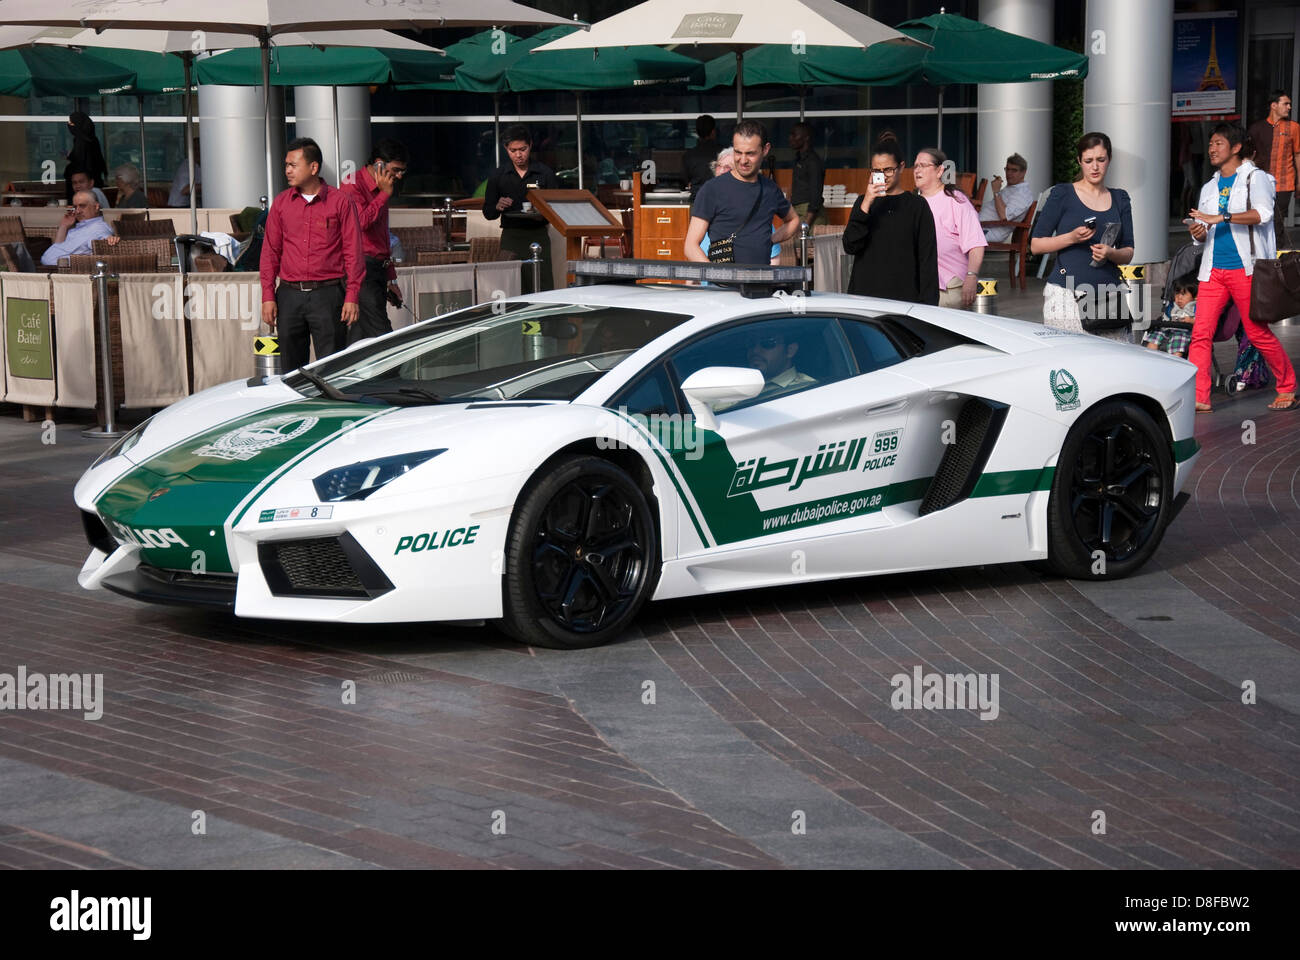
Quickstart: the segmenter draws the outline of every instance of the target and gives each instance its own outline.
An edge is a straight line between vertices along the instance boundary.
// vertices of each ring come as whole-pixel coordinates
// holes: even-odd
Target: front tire
[[[1137,571],[1158,547],[1172,514],[1174,466],[1168,438],[1147,412],[1129,401],[1107,401],[1089,410],[1077,421],[1065,440],[1054,476],[1048,506],[1049,568],[1063,576],[1082,579],[1118,579]]]
[[[574,456],[557,461],[525,491],[511,525],[507,543],[503,590],[503,629],[528,645],[565,649],[599,646],[617,637],[634,618],[649,595],[658,554],[655,525],[646,497],[632,478],[615,464],[591,456]]]

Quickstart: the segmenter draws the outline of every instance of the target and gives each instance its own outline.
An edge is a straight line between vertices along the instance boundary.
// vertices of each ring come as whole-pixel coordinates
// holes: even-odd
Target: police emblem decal
[[[247,461],[266,449],[285,443],[311,430],[318,422],[318,417],[286,414],[254,422],[227,432],[214,440],[193,450],[194,455],[227,460]]]
[[[1065,369],[1050,371],[1050,386],[1058,411],[1068,411],[1080,408],[1079,389],[1077,380]]]

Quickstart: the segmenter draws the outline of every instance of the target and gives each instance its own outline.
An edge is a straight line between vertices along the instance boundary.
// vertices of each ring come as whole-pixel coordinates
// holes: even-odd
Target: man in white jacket
[[[1197,366],[1196,412],[1210,412],[1211,366],[1214,332],[1229,299],[1236,305],[1249,340],[1259,350],[1276,382],[1278,396],[1269,408],[1276,410],[1295,409],[1300,403],[1296,398],[1296,373],[1284,349],[1267,325],[1252,320],[1249,315],[1254,260],[1276,257],[1274,232],[1270,223],[1274,215],[1274,179],[1242,156],[1247,136],[1238,124],[1221,123],[1213,129],[1206,152],[1217,173],[1202,189],[1197,208],[1190,211],[1189,231],[1196,243],[1206,243],[1198,277],[1197,313],[1188,358]]]

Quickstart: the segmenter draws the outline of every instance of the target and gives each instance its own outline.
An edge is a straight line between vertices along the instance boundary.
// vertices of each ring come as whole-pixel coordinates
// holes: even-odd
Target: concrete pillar
[[[1131,198],[1135,240],[1135,264],[1167,260],[1169,228],[1170,138],[1173,0],[1087,0],[1085,42],[1091,61],[1084,91],[1084,131],[1100,131],[1110,136],[1114,151],[1106,184],[1127,190]]]
[[[977,94],[978,176],[991,179],[995,174],[1002,177],[1006,158],[1013,153],[1020,153],[1028,163],[1026,182],[1036,195],[1052,185],[1052,129],[1053,87],[1050,81],[1012,84],[979,84]],[[1053,0],[981,0],[979,7],[980,21],[998,29],[1050,44],[1054,40]],[[992,196],[986,191],[986,201]]]
[[[335,150],[335,130],[333,112],[333,86],[300,86],[295,88],[295,132],[298,137],[310,137],[319,144],[324,159],[321,176],[330,185],[336,184]],[[343,173],[354,171],[364,165],[370,146],[370,98],[368,88],[363,86],[341,86],[337,88],[339,150]]]
[[[263,123],[263,100],[261,86],[199,85],[198,130],[203,150],[202,179],[203,200],[206,207],[240,208],[257,205],[260,197],[266,194],[266,150]],[[277,172],[276,192],[284,188],[282,166],[285,138],[284,101],[282,88],[272,87],[271,103],[274,168]]]

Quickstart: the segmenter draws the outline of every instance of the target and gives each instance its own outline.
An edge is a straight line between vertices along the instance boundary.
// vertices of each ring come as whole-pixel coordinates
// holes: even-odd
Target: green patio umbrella
[[[924,82],[938,87],[938,135],[936,146],[941,147],[943,96],[944,86],[956,83],[1012,83],[1086,77],[1088,69],[1088,56],[1004,31],[961,16],[942,12],[898,24],[899,30],[930,45],[932,49],[924,52],[908,78],[909,82]]]
[[[270,80],[272,86],[321,85],[346,86],[425,83],[451,80],[459,61],[432,48],[425,51],[347,47],[296,47],[274,46],[271,53]],[[196,61],[197,80],[202,84],[261,85],[261,52],[254,48],[243,48],[222,53]]]
[[[268,75],[271,86],[330,85],[333,89],[335,175],[340,178],[337,87],[451,81],[459,61],[432,47],[420,49],[337,46],[276,46],[271,49]],[[195,64],[199,83],[255,86],[263,83],[262,53],[259,49],[241,48],[205,58]]]
[[[114,94],[130,89],[135,81],[135,72],[91,55],[57,47],[32,47],[0,51],[0,94],[20,96],[53,96],[84,97]]]
[[[703,64],[698,60],[652,45],[607,48],[598,50],[551,50],[535,52],[538,46],[574,32],[576,27],[553,27],[539,33],[516,47],[523,52],[505,69],[505,78],[511,91],[572,90],[575,96],[579,190],[583,188],[581,92],[585,90],[626,89],[655,84],[688,83],[704,79]]]
[[[796,54],[789,45],[767,45],[745,55],[745,80],[755,84],[778,84],[798,86],[837,85],[857,86],[926,83],[939,87],[939,119],[941,123],[943,87],[957,83],[1012,83],[1087,76],[1088,56],[1003,31],[959,15],[942,13],[900,23],[897,29],[930,47],[877,44],[865,50],[810,45],[803,54]],[[735,83],[735,55],[727,54],[708,62],[703,90]]]
[[[507,88],[497,69],[499,58],[505,55],[521,38],[504,30],[494,29],[484,31],[452,44],[445,48],[448,56],[461,62],[451,79],[419,84],[398,84],[398,90],[452,91],[492,93],[494,108],[494,163],[500,165],[500,94]]]
[[[566,25],[549,28],[523,40],[503,32],[487,31],[450,46],[447,52],[461,55],[464,62],[455,72],[455,86],[403,86],[399,89],[453,89],[494,94],[494,129],[499,148],[499,94],[504,91],[525,92],[548,90],[571,90],[575,93],[577,131],[579,188],[583,187],[581,116],[581,91],[630,88],[651,84],[703,81],[704,73],[700,61],[654,46],[613,47],[598,51],[572,50],[534,52],[539,46],[573,33],[579,27]]]

